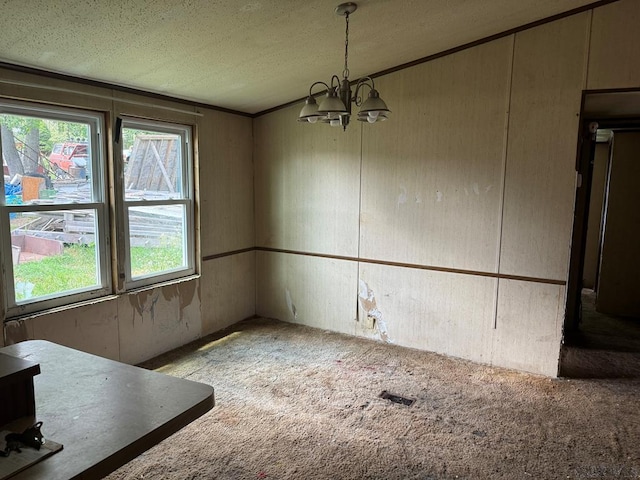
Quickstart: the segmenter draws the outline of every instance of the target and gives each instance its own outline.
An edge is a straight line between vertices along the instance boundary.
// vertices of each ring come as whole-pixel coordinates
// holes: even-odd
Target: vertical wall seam
[[[359,201],[358,210],[358,228],[357,251],[357,258],[361,259],[361,234],[362,212],[362,195],[363,173],[363,148],[364,126],[364,122],[360,122],[360,132],[359,163],[359,182],[358,203]],[[357,271],[356,277],[355,304],[355,317],[356,321],[359,321],[359,313],[358,309],[359,301],[359,284],[360,262],[359,259],[356,263]]]
[[[251,118],[251,143],[252,147],[251,152],[252,180],[253,203],[252,207],[253,223],[253,248],[257,248],[257,229],[258,231],[256,208],[256,170],[255,153],[256,149],[255,136],[255,126],[256,118]],[[257,316],[258,308],[258,284],[257,251],[254,250],[253,260],[254,284],[254,316]]]
[[[512,36],[508,80],[506,96],[507,105],[507,109],[505,117],[502,160],[502,181],[500,195],[501,200],[500,207],[500,214],[496,265],[496,273],[500,274],[501,263],[503,230],[504,224],[504,211],[505,201],[508,147],[511,107],[513,79],[514,74],[515,52],[516,35],[515,32]],[[496,282],[494,301],[493,324],[493,329],[497,330],[498,316],[499,290],[500,280],[499,277]]]
[[[593,23],[594,9],[588,11],[589,17],[588,23],[588,27],[586,33],[586,40],[585,38],[586,46],[584,56],[583,85],[583,90],[587,90],[589,82],[590,60],[591,44],[592,37]]]

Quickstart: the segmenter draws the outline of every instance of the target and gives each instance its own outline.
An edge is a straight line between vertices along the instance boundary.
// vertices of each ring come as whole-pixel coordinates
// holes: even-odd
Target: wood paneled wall
[[[566,281],[567,275],[575,186],[575,165],[581,97],[586,71],[586,57],[590,11],[516,34],[510,107],[500,267],[502,273]]]
[[[508,110],[508,90],[513,41],[511,36],[383,77],[376,81],[376,86],[392,111],[390,121],[363,126],[362,199],[360,233],[360,257],[422,265],[497,272],[504,159],[505,128]]]
[[[260,314],[266,317],[323,328],[343,333],[354,334],[356,314],[355,307],[355,298],[352,294],[358,283],[357,264],[352,261],[266,251],[256,251],[257,291],[257,302],[260,306]]]
[[[200,108],[199,112],[203,114],[199,121],[197,145],[199,149],[199,189],[200,237],[203,262],[201,272],[202,334],[209,334],[255,314],[255,253],[241,251],[253,248],[255,244],[253,155],[252,142],[252,118]],[[239,251],[231,256],[225,254]]]
[[[198,108],[203,115],[199,121],[197,145],[199,149],[199,186],[202,253],[203,257],[253,247],[255,242],[255,231],[253,219],[254,198],[253,193],[252,128],[252,119],[208,109]]]
[[[257,248],[257,314],[489,363],[552,376],[557,375],[563,323],[576,182],[575,165],[582,91],[586,88],[640,87],[638,64],[640,1],[624,0],[549,23],[375,79],[376,86],[392,111],[390,121],[372,125],[350,125],[346,133],[321,125],[300,125],[295,122],[300,105],[262,116],[254,121],[255,143]]]
[[[640,22],[640,6],[638,0],[618,0],[620,1],[593,10],[593,16],[590,40],[588,79],[587,88],[591,90],[600,89],[625,88],[637,88],[640,81],[640,30],[638,26]]]
[[[304,124],[295,122],[299,110],[298,106],[276,111],[271,115],[258,118],[254,121],[254,138],[256,234],[256,245],[263,247],[356,257],[357,252],[360,176],[360,131],[357,125],[351,125],[345,133],[342,129],[327,126]]]

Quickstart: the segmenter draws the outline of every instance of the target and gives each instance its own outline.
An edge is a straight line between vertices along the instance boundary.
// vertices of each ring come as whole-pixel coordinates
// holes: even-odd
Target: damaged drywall
[[[28,319],[23,319],[19,320],[13,320],[9,321],[4,324],[4,345],[10,345],[34,338],[32,321]]]
[[[180,309],[182,310],[192,304],[194,298],[198,292],[198,282],[192,282],[188,281],[186,282],[179,282],[163,287],[161,291],[165,300],[170,301],[177,297],[180,304]]]
[[[130,363],[139,363],[172,348],[180,346],[199,337],[201,332],[201,316],[198,281],[191,280],[171,284],[123,295],[118,298],[119,338],[121,362]]]
[[[128,295],[129,300],[132,308],[141,319],[144,323],[145,313],[149,314],[148,316],[153,323],[155,319],[155,308],[160,296],[160,293],[157,289],[144,291]],[[135,313],[133,319],[135,324]]]
[[[186,308],[190,306],[193,302],[197,292],[197,282],[180,282],[161,287],[138,292],[128,295],[129,302],[134,312],[134,322],[136,312],[143,323],[146,317],[150,319],[152,323],[155,321],[156,313],[156,307],[162,295],[165,304],[172,304],[177,301],[181,313],[179,319],[183,318],[182,312]]]
[[[380,339],[381,340],[388,343],[393,343],[389,337],[387,326],[382,313],[378,308],[373,290],[361,278],[359,281],[359,302],[361,309],[366,313],[366,327],[376,331]]]
[[[293,318],[293,321],[297,320],[297,310],[295,305],[292,300],[291,294],[289,289],[287,287],[285,294],[285,296],[287,307]]]

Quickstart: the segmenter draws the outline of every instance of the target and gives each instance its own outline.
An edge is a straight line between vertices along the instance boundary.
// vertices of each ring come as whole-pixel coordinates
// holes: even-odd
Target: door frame
[[[576,192],[569,270],[567,285],[567,300],[564,327],[564,343],[571,343],[576,337],[581,317],[581,293],[583,280],[585,248],[586,244],[590,197],[593,173],[593,162],[595,151],[597,131],[600,125],[596,120],[586,119],[581,123],[576,161],[576,169],[578,177]]]
[[[627,129],[640,129],[640,117],[615,117],[611,118],[585,117],[581,120],[576,161],[576,170],[578,177],[576,193],[567,287],[565,316],[563,334],[563,343],[568,344],[575,343],[578,336],[581,317],[581,296],[583,280],[585,252],[592,182],[597,130],[602,129],[616,130]]]

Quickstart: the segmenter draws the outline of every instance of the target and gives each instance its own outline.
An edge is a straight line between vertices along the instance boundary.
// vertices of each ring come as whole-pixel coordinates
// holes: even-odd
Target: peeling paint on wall
[[[180,298],[179,284],[172,284],[160,287],[160,290],[165,300],[169,302],[173,300],[176,297]]]
[[[129,295],[129,300],[132,307],[136,311],[144,322],[144,313],[149,312],[152,323],[155,319],[155,306],[160,296],[160,292],[157,288],[152,290],[138,292]]]
[[[181,311],[191,305],[196,294],[197,286],[197,282],[189,281],[185,282],[181,282],[159,287],[164,298],[167,302],[171,302],[175,298],[177,298],[179,302]]]
[[[23,320],[14,320],[8,322],[4,324],[4,341],[5,345],[10,345],[31,339],[30,338],[28,330],[27,322]]]
[[[360,306],[364,311],[373,324],[372,326],[378,333],[381,340],[387,343],[392,343],[392,341],[389,337],[386,323],[383,318],[382,312],[378,309],[374,293],[364,281],[360,278],[359,283],[359,294],[358,292]]]
[[[287,306],[292,315],[294,320],[297,320],[297,310],[295,304],[293,303],[289,289],[286,289],[285,295],[286,299]]]

